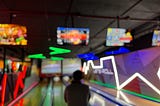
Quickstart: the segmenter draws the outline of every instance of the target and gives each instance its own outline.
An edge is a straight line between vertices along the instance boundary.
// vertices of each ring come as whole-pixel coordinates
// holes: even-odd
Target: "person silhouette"
[[[84,78],[84,73],[82,71],[78,70],[74,71],[76,72],[73,72],[72,78],[73,76],[73,81],[65,88],[64,95],[65,102],[66,102],[68,106],[88,106],[90,97],[91,96],[90,93],[89,86],[85,84],[82,83],[81,80],[82,79]]]

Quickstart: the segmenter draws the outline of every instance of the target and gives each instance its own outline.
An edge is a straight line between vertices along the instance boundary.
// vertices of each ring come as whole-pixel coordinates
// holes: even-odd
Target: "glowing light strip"
[[[6,88],[7,79],[8,75],[5,73],[3,77],[2,84],[2,89],[1,94],[2,92],[1,96],[2,94],[1,99],[1,103],[0,104],[2,104],[2,106],[3,106],[4,102],[5,102],[5,98]]]
[[[43,59],[47,59],[45,58],[47,57],[42,54],[31,54],[33,55],[28,55],[28,58],[36,58]]]
[[[100,58],[100,65],[99,66],[95,66],[92,60],[88,61],[86,61],[88,62],[83,64],[83,68],[82,68],[86,75],[88,73],[90,64],[91,64],[92,68],[95,69],[99,68],[103,68],[103,62],[104,60],[108,60],[111,59],[113,67],[113,70],[115,74],[113,75],[115,75],[116,85],[118,90],[120,90],[125,86],[131,82],[131,81],[137,77],[138,77],[143,81],[151,88],[157,93],[160,95],[160,90],[156,87],[144,77],[140,74],[138,73],[136,73],[134,74],[120,85],[119,83],[120,81],[119,82],[118,72],[116,67],[115,60],[113,56],[110,56],[106,57]]]
[[[160,80],[160,66],[159,69],[157,73],[157,75],[159,78]]]
[[[114,56],[110,56],[106,57],[100,58],[100,65],[99,66],[95,66],[93,62],[93,60],[90,60],[86,62],[88,63],[84,62],[83,64],[83,68],[82,69],[85,74],[87,74],[89,70],[89,66],[91,65],[93,69],[96,69],[103,68],[103,61],[106,60],[111,60],[113,67],[114,74],[117,88],[119,88],[119,80],[116,66]]]
[[[117,98],[120,98],[120,94],[124,100],[128,103],[132,103],[131,102],[125,95],[122,91],[117,91]]]
[[[48,47],[50,48],[48,49],[53,51],[49,53],[50,55],[59,54],[70,53],[71,51],[72,50],[62,48],[52,47]]]

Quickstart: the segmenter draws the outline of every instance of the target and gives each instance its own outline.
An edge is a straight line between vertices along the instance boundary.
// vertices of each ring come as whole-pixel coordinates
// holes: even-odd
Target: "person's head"
[[[74,73],[73,71],[73,79],[77,81],[78,81],[82,79],[83,79],[84,75],[82,71],[78,70],[77,69]]]

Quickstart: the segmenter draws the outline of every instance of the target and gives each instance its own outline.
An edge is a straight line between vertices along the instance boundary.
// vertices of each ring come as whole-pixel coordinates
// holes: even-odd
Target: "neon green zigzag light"
[[[64,60],[64,58],[60,57],[52,57],[49,59],[54,60]]]
[[[28,58],[32,58],[43,59],[47,59],[45,58],[47,57],[42,54],[31,54],[33,55],[28,55]]]
[[[48,48],[52,51],[48,54],[52,55],[57,54],[69,53],[72,51],[68,49],[59,48],[55,47],[50,47]],[[47,59],[45,58],[47,57],[42,54],[31,54],[33,55],[29,55],[28,58],[32,58],[43,59]],[[65,58],[59,57],[51,57],[51,60],[62,60]]]
[[[55,47],[49,47],[50,51],[51,50],[53,51],[49,53],[50,55],[59,54],[70,53],[72,51],[68,49],[59,48]]]

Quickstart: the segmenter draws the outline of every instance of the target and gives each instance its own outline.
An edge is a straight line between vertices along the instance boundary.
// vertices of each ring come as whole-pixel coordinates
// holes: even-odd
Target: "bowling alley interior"
[[[88,106],[160,106],[160,7],[160,0],[58,0],[0,0],[0,106],[69,106],[64,97],[66,87],[70,85],[73,81],[73,74],[77,69],[84,73],[81,82],[89,87],[90,95],[88,102]]]

